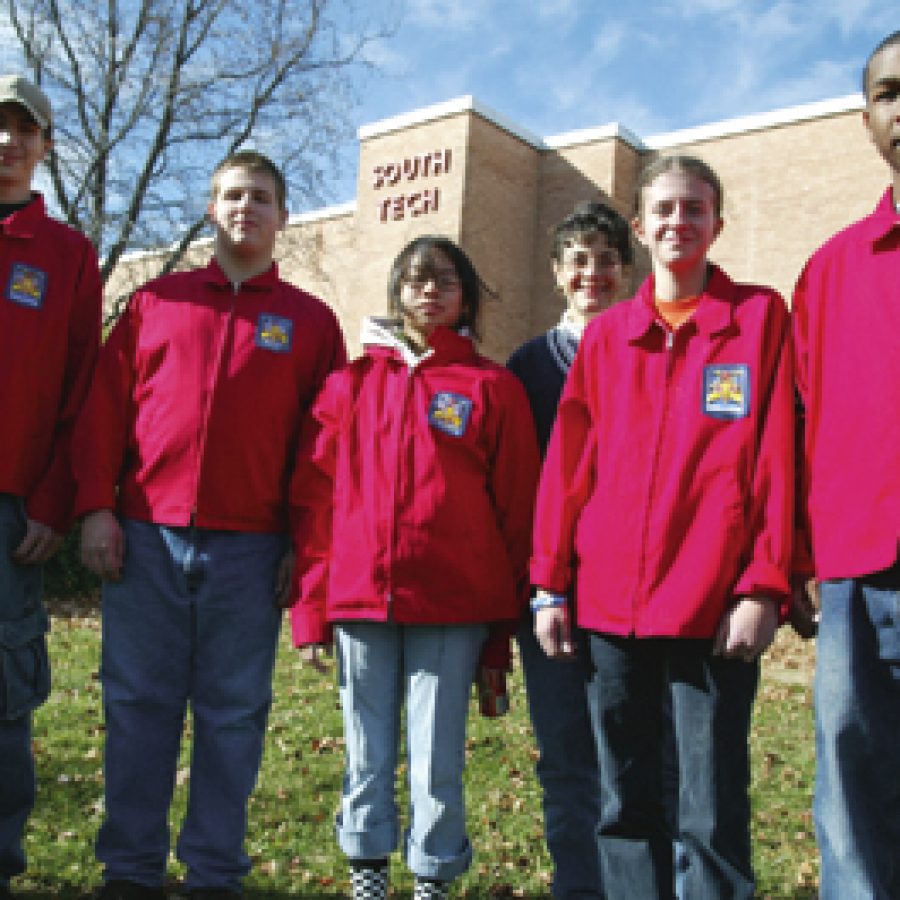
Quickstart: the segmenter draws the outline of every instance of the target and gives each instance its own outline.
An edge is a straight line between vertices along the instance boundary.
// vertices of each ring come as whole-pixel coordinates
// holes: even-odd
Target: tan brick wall
[[[534,246],[535,212],[538,181],[538,155],[535,148],[477,115],[472,115],[471,120],[460,237],[460,242],[489,288],[497,294],[497,299],[484,299],[481,321],[481,351],[499,361],[504,361],[516,347],[531,335],[530,304],[532,272],[530,263]]]
[[[348,275],[358,254],[358,238],[353,214],[345,213],[287,228],[279,238],[275,250],[281,275],[309,292],[326,300],[338,317],[347,336],[358,334],[358,323],[362,313],[355,291],[355,282]]]

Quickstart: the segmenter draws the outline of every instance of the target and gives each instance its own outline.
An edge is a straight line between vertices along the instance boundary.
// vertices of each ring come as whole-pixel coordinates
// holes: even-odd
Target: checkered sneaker
[[[444,881],[425,879],[421,879],[417,877],[415,884],[414,900],[447,900],[449,897],[449,883]]]
[[[388,866],[377,867],[367,866],[351,866],[350,872],[352,891],[352,900],[386,900],[388,885]]]

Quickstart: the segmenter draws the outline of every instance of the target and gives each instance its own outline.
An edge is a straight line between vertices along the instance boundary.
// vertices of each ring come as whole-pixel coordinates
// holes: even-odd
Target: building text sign
[[[410,186],[405,192],[392,192],[378,201],[377,212],[380,222],[401,221],[408,216],[417,217],[438,211],[440,199],[440,188],[433,186],[421,186],[417,183],[424,179],[432,179],[448,174],[451,164],[451,149],[444,150],[415,155],[399,161],[373,166],[373,187],[376,191],[395,188],[402,184]]]

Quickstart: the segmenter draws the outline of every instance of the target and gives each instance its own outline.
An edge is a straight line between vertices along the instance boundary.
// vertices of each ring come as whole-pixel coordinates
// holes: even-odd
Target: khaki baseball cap
[[[51,123],[51,107],[49,99],[36,85],[19,75],[0,76],[0,103],[13,102],[25,107],[41,128],[46,129]]]

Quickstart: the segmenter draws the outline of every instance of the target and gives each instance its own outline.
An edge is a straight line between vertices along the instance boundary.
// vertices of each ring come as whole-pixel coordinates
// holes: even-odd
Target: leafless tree
[[[5,0],[10,16],[4,57],[13,53],[52,99],[54,110],[54,149],[48,165],[56,204],[71,224],[89,236],[100,252],[105,281],[128,249],[170,247],[162,271],[172,269],[203,228],[209,171],[217,160],[250,142],[284,166],[293,198],[321,202],[340,139],[348,134],[354,87],[366,43],[380,36],[390,24],[367,21],[351,0]]]

